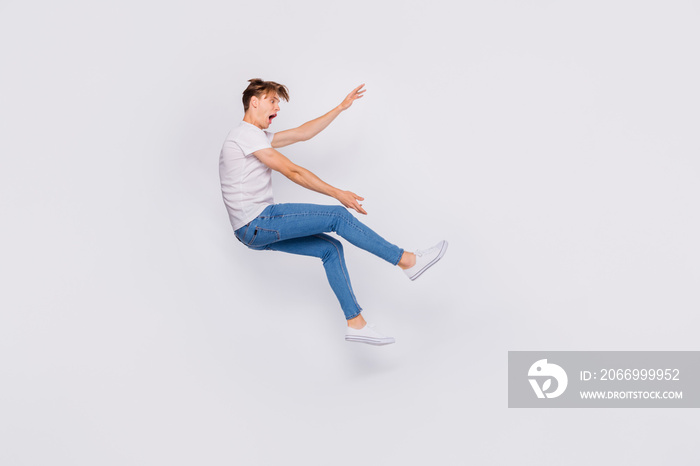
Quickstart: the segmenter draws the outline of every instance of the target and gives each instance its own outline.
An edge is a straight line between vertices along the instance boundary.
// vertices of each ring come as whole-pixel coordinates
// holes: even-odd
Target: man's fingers
[[[350,208],[362,214],[367,215],[367,212],[363,209],[361,205],[355,202],[355,203],[348,204],[346,207]]]
[[[365,210],[364,210],[362,206],[358,201],[364,201],[364,198],[352,193],[356,200],[354,202],[357,211],[361,213],[366,215],[367,214]]]
[[[361,89],[365,86],[362,84],[349,93],[340,105],[341,110],[345,110],[349,108],[355,100],[359,99],[359,98],[363,97],[363,93],[367,90],[365,89]]]
[[[354,89],[350,94],[350,95],[355,97],[358,98],[362,96],[361,94],[362,94],[367,90],[361,88],[365,85],[363,84],[361,84],[361,85]]]
[[[366,215],[367,213],[362,207],[359,203],[355,203],[355,205],[353,206],[356,211],[362,214],[364,214]]]
[[[355,193],[346,190],[347,199],[341,201],[345,207],[352,209],[362,214],[366,215],[367,213],[362,206],[358,201],[364,201],[364,198],[355,194]]]

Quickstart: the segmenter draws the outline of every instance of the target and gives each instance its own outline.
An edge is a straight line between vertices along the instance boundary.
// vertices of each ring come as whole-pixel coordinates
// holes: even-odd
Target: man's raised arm
[[[319,133],[324,129],[343,111],[349,108],[355,100],[361,98],[366,90],[362,89],[364,85],[363,83],[348,94],[342,103],[324,115],[320,117],[305,123],[299,127],[275,133],[271,144],[273,148],[283,147],[298,142],[310,139]]]

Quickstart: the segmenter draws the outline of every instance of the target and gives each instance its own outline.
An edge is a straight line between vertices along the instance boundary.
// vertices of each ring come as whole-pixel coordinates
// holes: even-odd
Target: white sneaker
[[[410,268],[404,270],[405,273],[412,281],[417,279],[420,275],[443,257],[448,245],[447,241],[443,240],[431,248],[424,250],[415,251],[416,260],[416,264]]]
[[[346,341],[356,342],[360,342],[375,345],[385,345],[395,343],[395,338],[386,336],[379,332],[377,328],[372,324],[367,323],[362,329],[356,329],[349,327],[347,327],[345,338]]]

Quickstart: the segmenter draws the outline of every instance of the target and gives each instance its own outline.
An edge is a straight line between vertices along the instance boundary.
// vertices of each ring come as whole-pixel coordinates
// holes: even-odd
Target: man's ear
[[[258,104],[259,104],[259,100],[256,96],[252,96],[250,102],[250,106],[254,107],[252,108],[257,108]]]

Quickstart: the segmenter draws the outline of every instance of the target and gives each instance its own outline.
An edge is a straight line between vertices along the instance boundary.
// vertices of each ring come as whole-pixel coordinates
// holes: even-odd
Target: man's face
[[[280,110],[279,103],[279,96],[275,93],[268,95],[263,95],[259,100],[258,112],[259,120],[264,129],[268,128]]]

